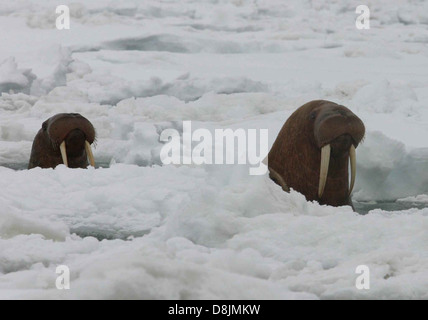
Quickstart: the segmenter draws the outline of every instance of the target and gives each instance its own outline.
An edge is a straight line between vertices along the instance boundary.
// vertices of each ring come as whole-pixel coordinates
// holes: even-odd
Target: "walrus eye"
[[[315,120],[316,118],[316,112],[315,111],[311,113],[309,117],[311,120]]]

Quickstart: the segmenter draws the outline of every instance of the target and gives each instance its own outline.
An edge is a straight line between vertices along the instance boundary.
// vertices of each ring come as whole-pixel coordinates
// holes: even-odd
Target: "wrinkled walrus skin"
[[[364,137],[365,133],[365,127],[362,121],[352,112],[347,108],[330,101],[316,100],[305,104],[296,110],[287,120],[280,131],[268,155],[268,166],[271,179],[283,187],[286,192],[291,188],[303,194],[308,201],[316,201],[320,203],[335,206],[349,205],[353,207],[350,192],[348,172],[349,161],[351,157],[351,170],[353,174],[351,186],[355,178],[355,150]],[[327,173],[321,169],[321,163],[322,153],[326,154],[324,158],[324,167],[329,169]],[[321,181],[323,173],[327,176],[324,185]]]
[[[91,122],[79,114],[73,113],[62,113],[54,116],[45,121],[34,139],[28,168],[31,169],[35,167],[48,168],[54,168],[60,164],[64,164],[71,168],[87,168],[89,164],[88,161],[93,165],[93,156],[90,146],[95,140],[95,130]],[[61,152],[61,145],[63,148],[63,155]]]

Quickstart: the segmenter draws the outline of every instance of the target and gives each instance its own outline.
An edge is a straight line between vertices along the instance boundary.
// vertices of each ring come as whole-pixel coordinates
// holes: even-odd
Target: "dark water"
[[[128,240],[132,238],[138,238],[150,233],[150,230],[144,230],[136,232],[132,232],[109,230],[102,229],[98,228],[84,227],[79,227],[77,228],[71,228],[70,232],[75,234],[82,238],[88,237],[88,236],[96,238],[100,241],[105,240],[113,240],[117,239],[124,240]],[[370,211],[376,209],[381,209],[389,212],[409,209],[414,208],[422,209],[423,208],[428,207],[428,204],[408,202],[387,201],[374,203],[374,202],[367,203],[354,201],[354,206],[356,211],[361,214],[364,215]]]
[[[370,211],[376,209],[380,209],[386,211],[396,211],[405,210],[413,208],[422,209],[428,207],[428,203],[423,203],[405,202],[399,201],[401,202],[395,201],[386,201],[368,202],[370,203],[363,202],[359,202],[353,201],[355,211],[361,214],[365,215]]]
[[[129,232],[109,230],[105,230],[96,228],[84,227],[79,227],[77,228],[71,228],[70,230],[71,234],[75,234],[82,238],[89,237],[93,237],[100,241],[105,240],[113,240],[118,239],[123,240],[127,240],[131,238],[136,238],[141,237],[151,232],[148,230],[143,230],[135,232]]]

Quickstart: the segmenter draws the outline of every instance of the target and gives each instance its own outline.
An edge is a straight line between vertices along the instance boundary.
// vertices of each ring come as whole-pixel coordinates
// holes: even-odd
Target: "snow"
[[[10,91],[15,92],[15,91],[29,93],[29,89],[35,77],[29,69],[23,70],[17,69],[17,65],[14,58],[11,57],[0,63],[0,92],[6,92]]]
[[[355,29],[357,1],[284,1],[277,0],[235,1],[94,1],[70,4],[71,30],[55,30],[55,9],[59,2],[52,0],[37,1],[24,0],[0,5],[0,35],[3,44],[0,59],[0,299],[27,298],[52,299],[349,299],[428,299],[428,225],[428,2],[403,0],[367,2],[371,10],[370,30]],[[371,204],[375,208],[366,215],[355,214],[350,207],[335,208],[306,202],[303,196],[294,191],[287,195],[266,176],[249,176],[248,165],[162,165],[159,154],[164,144],[158,139],[163,129],[183,130],[183,121],[191,120],[193,129],[269,129],[269,147],[287,118],[299,106],[308,101],[321,98],[345,104],[365,122],[367,135],[357,150],[357,178],[353,198],[355,202]],[[96,162],[101,168],[84,170],[64,168],[26,170],[34,137],[45,119],[60,112],[79,112],[90,120],[97,130]],[[56,290],[56,266],[67,265],[71,272],[71,290]],[[357,265],[369,266],[371,290],[358,290],[355,286]],[[397,203],[396,209],[381,210],[381,203]]]
[[[424,203],[427,203],[428,201],[428,195],[424,194],[425,195],[418,195],[415,197],[409,197],[401,199],[397,199],[397,201],[404,202]]]

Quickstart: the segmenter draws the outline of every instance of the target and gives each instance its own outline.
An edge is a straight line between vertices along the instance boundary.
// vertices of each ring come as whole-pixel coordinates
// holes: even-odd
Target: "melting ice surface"
[[[0,36],[3,42],[0,61],[0,298],[52,298],[241,299],[428,298],[428,75],[428,3],[381,0],[372,5],[371,30],[355,29],[356,10],[352,2],[252,1],[96,1],[70,4],[71,30],[55,30],[55,1],[24,1],[2,4],[0,11]],[[179,129],[182,120],[191,120],[195,128],[268,129],[270,145],[293,110],[309,100],[321,98],[347,105],[366,123],[367,135],[357,150],[357,180],[353,197],[358,214],[348,207],[334,208],[306,202],[300,193],[284,193],[265,176],[249,176],[246,165],[212,166],[161,166],[159,134],[166,128]],[[44,120],[59,112],[79,112],[92,121],[97,130],[96,159],[100,168],[84,170],[64,168],[24,170],[29,158],[32,141]],[[55,288],[56,265],[67,265],[71,271],[71,290],[61,292]],[[357,290],[355,268],[361,264],[370,267],[370,290]]]

